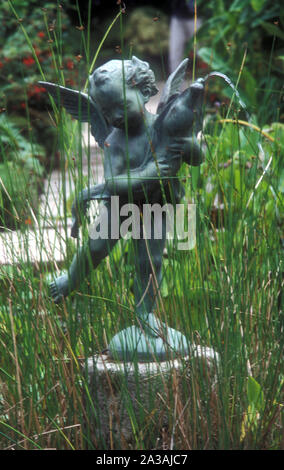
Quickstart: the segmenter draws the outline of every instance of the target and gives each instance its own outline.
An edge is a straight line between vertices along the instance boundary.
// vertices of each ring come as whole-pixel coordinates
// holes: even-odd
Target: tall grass
[[[206,160],[199,176],[191,169],[182,168],[181,177],[185,181],[186,201],[197,203],[197,246],[190,251],[177,251],[174,244],[168,244],[164,262],[163,280],[156,313],[171,326],[183,332],[191,342],[213,348],[220,356],[214,387],[199,363],[192,362],[189,372],[177,378],[174,373],[159,404],[167,418],[167,428],[158,412],[156,420],[141,408],[137,415],[129,398],[126,386],[122,386],[125,407],[130,417],[134,438],[131,448],[220,449],[276,449],[281,447],[283,374],[283,320],[282,299],[283,275],[279,213],[283,209],[274,176],[280,170],[281,142],[274,138],[264,144],[264,162],[260,166],[258,142],[264,143],[264,136],[258,132],[231,122],[210,124],[210,133],[205,130]],[[70,121],[63,111],[55,112],[54,122],[57,128],[61,162],[61,200],[57,200],[57,212],[51,220],[47,207],[41,214],[34,216],[34,227],[21,233],[28,257],[24,262],[15,255],[12,264],[0,266],[0,449],[72,449],[101,448],[108,445],[94,436],[93,423],[99,412],[86,370],[87,359],[104,350],[115,331],[133,323],[134,303],[132,291],[134,272],[131,243],[122,240],[108,257],[75,292],[59,307],[48,298],[47,286],[49,281],[60,270],[68,267],[80,243],[70,242],[68,218],[70,214],[69,181],[75,182],[74,197],[85,185],[93,183],[90,148],[84,148],[81,137],[81,125]],[[65,261],[56,261],[55,254],[44,240],[44,226],[53,226],[65,252]],[[36,231],[41,256],[39,262],[28,259],[29,232]],[[89,24],[82,36],[82,53],[87,55],[92,70],[98,54],[92,59],[89,54],[92,37]],[[61,55],[54,42],[54,63],[58,69],[58,80],[64,80],[60,69]],[[219,204],[210,199],[209,181],[218,189]],[[87,154],[88,166],[87,179],[82,174],[82,155]],[[271,154],[274,159],[270,171],[263,175],[265,165]],[[129,446],[121,435],[110,446]],[[47,200],[52,197],[52,187],[47,183]],[[63,220],[58,219],[61,201],[63,205]],[[227,119],[236,120],[233,109]],[[158,398],[153,392],[148,395],[153,401]],[[122,21],[121,12],[115,19]],[[64,229],[58,230],[61,221]],[[7,240],[7,250],[12,248]]]

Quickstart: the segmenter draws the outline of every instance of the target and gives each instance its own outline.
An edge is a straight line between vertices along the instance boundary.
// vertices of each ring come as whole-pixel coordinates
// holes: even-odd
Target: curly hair
[[[115,75],[121,78],[121,73],[124,77],[125,81],[130,87],[137,87],[141,92],[146,102],[153,96],[157,94],[159,90],[156,86],[154,73],[147,62],[142,61],[134,56],[133,55],[131,60],[112,60],[95,70],[90,77],[91,96],[94,88],[105,84],[109,80],[115,79]]]

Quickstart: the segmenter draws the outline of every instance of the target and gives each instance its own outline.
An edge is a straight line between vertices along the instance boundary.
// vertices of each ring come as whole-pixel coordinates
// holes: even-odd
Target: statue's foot
[[[139,328],[143,331],[143,333],[147,335],[155,338],[159,337],[163,337],[164,334],[165,336],[167,331],[167,327],[164,323],[157,319],[153,313],[150,313],[146,314],[138,314],[137,316],[138,324]]]
[[[69,291],[69,285],[68,276],[66,275],[62,275],[49,284],[49,292],[50,296],[56,304],[57,303],[61,303],[66,296],[68,295]]]
[[[188,355],[189,351],[189,344],[185,336],[178,331],[169,327],[164,323],[155,318],[154,314],[149,315],[139,319],[140,326],[132,326],[125,329],[116,334],[111,340],[108,346],[109,354],[110,358],[127,362],[136,359],[143,362],[150,362],[155,360],[162,361]]]

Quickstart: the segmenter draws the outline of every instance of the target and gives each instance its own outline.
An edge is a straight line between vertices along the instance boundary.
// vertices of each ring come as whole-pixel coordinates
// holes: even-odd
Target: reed
[[[162,427],[158,436],[151,433],[153,418],[142,413],[137,417],[125,389],[125,406],[130,416],[135,437],[133,448],[214,449],[279,449],[281,445],[283,378],[283,309],[282,304],[283,272],[281,244],[281,214],[283,199],[279,184],[281,149],[283,145],[276,131],[266,140],[266,131],[239,121],[234,106],[230,106],[230,113],[220,122],[207,117],[204,130],[205,162],[199,171],[183,168],[180,175],[185,182],[186,193],[185,200],[197,203],[197,244],[191,251],[177,251],[174,243],[168,243],[164,263],[163,280],[157,307],[157,315],[165,315],[168,324],[184,333],[191,342],[213,348],[220,356],[215,386],[210,386],[210,381],[200,364],[193,362],[189,375],[180,381],[173,377],[162,406],[169,423],[167,430]],[[110,255],[75,292],[59,307],[48,298],[47,284],[59,269],[67,268],[80,243],[69,241],[68,216],[70,212],[69,182],[75,183],[74,196],[87,184],[94,184],[91,161],[94,157],[80,137],[81,125],[70,121],[68,116],[54,108],[54,124],[57,128],[60,157],[61,191],[52,219],[48,210],[48,202],[53,190],[48,176],[46,208],[38,215],[34,215],[33,226],[15,233],[23,240],[28,255],[29,234],[36,233],[40,257],[39,261],[21,260],[15,254],[12,265],[0,265],[0,449],[97,449],[102,444],[94,440],[91,432],[90,413],[99,413],[89,387],[86,369],[87,359],[105,349],[118,324],[122,327],[132,324],[134,312],[132,288],[134,273],[133,254],[130,241],[121,240]],[[56,232],[66,256],[64,262],[55,262],[55,254],[44,241],[44,226],[58,227],[61,221],[64,228]],[[123,15],[120,11],[110,26],[94,57],[90,57],[91,31],[89,22],[83,34],[82,53],[88,56],[89,72],[94,66],[111,26],[117,21],[121,21],[121,33],[123,38]],[[58,79],[63,81],[61,68],[62,52],[54,41],[54,64],[58,70]],[[88,175],[83,176],[82,155],[87,155]],[[33,47],[21,22],[23,37]],[[39,80],[44,74],[39,63]],[[10,1],[11,14],[17,14]],[[121,447],[127,446],[121,435]],[[271,155],[271,165],[264,171]],[[11,242],[7,241],[7,249],[12,249]]]

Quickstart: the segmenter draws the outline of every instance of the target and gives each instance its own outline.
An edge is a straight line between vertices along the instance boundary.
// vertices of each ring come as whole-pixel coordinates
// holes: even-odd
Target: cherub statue
[[[157,91],[154,74],[147,63],[133,56],[131,60],[111,60],[95,70],[89,79],[89,94],[84,93],[46,82],[40,82],[48,91],[57,103],[61,103],[71,115],[82,122],[89,122],[91,126],[91,133],[104,151],[104,173],[105,183],[83,189],[72,207],[73,223],[70,235],[77,237],[82,214],[86,212],[89,201],[93,199],[102,200],[108,215],[109,235],[111,231],[111,223],[110,200],[113,195],[119,196],[119,208],[128,202],[140,204],[158,202],[162,205],[166,202],[177,203],[184,194],[177,175],[183,161],[190,165],[200,165],[202,161],[202,153],[200,145],[196,137],[202,126],[202,107],[204,91],[204,81],[200,79],[194,82],[183,93],[179,92],[188,64],[188,59],[184,60],[177,69],[168,79],[163,90],[157,110],[157,114],[150,113],[144,106]],[[165,358],[171,350],[171,354],[185,354],[188,350],[188,344],[184,336],[156,319],[152,311],[162,272],[162,257],[165,244],[166,232],[163,220],[162,239],[155,239],[152,233],[150,239],[135,240],[137,252],[134,292],[137,320],[138,324],[121,331],[109,343],[110,356],[130,360],[135,354],[139,360],[149,360],[154,355],[160,359]],[[78,288],[83,279],[106,257],[117,242],[117,238],[95,239],[90,238],[81,247],[75,255],[67,274],[59,276],[50,286],[51,297],[58,303],[71,292]]]

